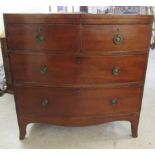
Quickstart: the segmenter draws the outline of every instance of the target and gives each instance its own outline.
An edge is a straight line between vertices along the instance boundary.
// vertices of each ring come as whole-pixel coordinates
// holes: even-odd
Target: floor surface
[[[139,134],[138,138],[132,138],[131,136],[130,123],[128,122],[122,121],[107,123],[99,125],[86,127],[64,127],[52,125],[40,124],[31,124],[27,126],[27,134],[25,140],[21,141],[18,138],[19,133],[18,132],[17,118],[16,116],[14,99],[12,95],[6,94],[2,97],[0,97],[0,148],[155,148],[155,51],[151,51],[149,61],[147,72],[144,95],[143,99],[142,108],[139,126]]]

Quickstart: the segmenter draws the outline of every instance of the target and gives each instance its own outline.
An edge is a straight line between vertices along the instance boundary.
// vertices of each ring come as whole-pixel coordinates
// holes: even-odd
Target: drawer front
[[[138,112],[140,109],[141,98],[142,88],[141,86],[127,86],[129,87],[109,88],[75,88],[60,88],[38,87],[16,87],[16,105],[17,103],[19,113],[23,114],[46,115],[59,115],[69,116],[100,115],[116,113],[123,113]]]
[[[15,82],[35,82],[49,84],[100,84],[120,82],[126,82],[143,81],[144,79],[146,65],[147,61],[147,55],[129,56],[120,56],[88,57],[81,57],[65,56],[37,55],[25,54],[27,55],[21,54],[11,54],[11,65],[13,73],[13,77]]]
[[[41,24],[43,25],[35,24],[10,24],[7,26],[7,30],[8,38],[7,36],[8,42],[8,48],[11,49],[21,50],[25,49],[26,50],[30,49],[37,50],[43,50],[41,49],[48,50],[54,50],[58,52],[61,52],[65,50],[69,51],[73,51],[75,52],[78,48],[78,30],[77,32],[78,27],[75,25],[71,25],[67,24],[61,25],[55,25]]]
[[[151,25],[86,25],[82,27],[82,49],[85,51],[110,51],[133,51],[148,50],[150,45],[151,32],[152,30]]]

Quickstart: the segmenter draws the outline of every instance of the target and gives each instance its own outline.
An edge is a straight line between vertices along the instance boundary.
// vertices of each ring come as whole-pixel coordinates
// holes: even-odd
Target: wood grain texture
[[[12,25],[8,25],[7,29],[8,35],[8,47],[9,49],[13,49],[24,50],[22,49],[30,50],[34,49],[35,50],[56,50],[59,52],[63,51],[64,50],[66,51],[67,49],[67,52],[72,51],[76,52],[78,49],[78,36],[77,38],[78,32],[78,26],[76,25],[60,25],[54,24],[56,25],[51,25],[27,24],[10,24]],[[40,35],[44,37],[44,41],[38,43],[37,36]],[[16,40],[15,38],[16,35]]]
[[[105,15],[97,14],[99,15],[91,14],[4,14],[4,16],[6,23],[10,24],[15,23],[25,23],[23,24],[32,23],[48,23],[53,24],[57,23],[62,24],[66,23],[73,24],[73,23],[80,24],[78,23],[87,24],[152,24],[153,16],[151,15]]]
[[[152,31],[151,28],[151,24],[150,26],[146,25],[84,25],[82,28],[82,47],[83,51],[124,51],[128,50],[131,51],[144,50],[148,50],[150,45],[150,35]],[[118,34],[122,37],[122,41],[120,44],[116,45],[113,41],[114,37]]]
[[[82,25],[80,30],[77,25],[59,24],[51,25],[45,24],[47,25],[31,24],[11,24],[7,26],[8,40],[8,48],[11,50],[52,50],[51,53],[54,51],[58,53],[62,53],[63,51],[74,53],[80,50],[79,44],[81,44],[81,50],[85,52],[86,51],[102,51],[100,52],[107,51],[145,51],[149,49],[150,43],[149,43],[151,32],[151,26],[145,25],[88,25]],[[122,38],[122,42],[118,45],[115,44],[113,40],[116,35],[120,35]],[[37,36],[40,35],[44,37],[44,41],[38,43]],[[79,32],[81,36],[78,37]],[[16,36],[16,39],[13,37]]]
[[[73,84],[71,85],[80,84],[99,84],[129,82],[140,81],[144,81],[145,69],[146,64],[147,60],[147,55],[129,56],[110,56],[98,57],[100,56],[92,57],[77,57],[69,56],[51,55],[43,54],[45,55],[29,54],[24,55],[22,54],[11,54],[11,62],[12,70],[14,70],[13,77],[15,82],[23,81],[24,82],[38,82],[46,84]],[[40,67],[45,65],[48,69],[47,73],[43,76],[40,72]],[[120,73],[117,75],[113,75],[112,70],[116,67],[120,67]]]
[[[16,108],[20,135],[20,139],[24,139],[26,132],[26,126],[30,123],[49,123],[58,125],[77,126],[83,126],[103,123],[112,121],[125,120],[131,122],[132,137],[138,137],[138,127],[146,72],[151,34],[153,16],[139,15],[103,15],[81,14],[4,14],[5,29],[9,54],[14,85]],[[114,40],[118,35],[122,38],[118,45]]]
[[[77,117],[66,117],[62,116],[58,117],[59,116],[45,117],[37,117],[34,115],[20,115],[18,118],[20,137],[19,137],[22,141],[25,137],[26,133],[26,128],[28,124],[33,122],[36,123],[42,123],[59,125],[77,127],[81,126],[95,125],[99,124],[104,123],[115,121],[129,121],[131,124],[131,129],[133,138],[138,136],[137,132],[138,133],[139,115],[139,113],[131,113],[129,114],[117,114],[111,115],[93,116],[87,116],[81,117],[83,116]]]
[[[78,116],[101,115],[110,114],[139,112],[140,108],[142,88],[142,86],[127,86],[129,87],[109,88],[87,88],[83,89],[77,88],[78,89],[71,88],[65,89],[67,88],[59,88],[37,87],[16,87],[16,102],[19,109],[19,114],[28,114],[42,116]],[[41,103],[46,99],[49,103],[44,107]],[[117,102],[114,106],[112,103],[113,98],[117,100]],[[122,91],[123,93],[125,95],[122,95]]]

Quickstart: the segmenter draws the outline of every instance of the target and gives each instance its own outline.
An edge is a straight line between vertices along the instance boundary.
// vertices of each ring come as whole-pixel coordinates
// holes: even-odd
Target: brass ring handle
[[[49,103],[48,99],[44,99],[41,104],[43,107],[47,107]]]
[[[40,67],[40,72],[43,76],[44,75],[48,72],[48,67],[44,65]]]
[[[36,36],[36,40],[39,44],[40,43],[44,42],[45,39],[43,35],[39,34],[37,35]]]
[[[113,39],[114,44],[118,45],[122,43],[123,38],[122,37],[120,34],[116,34]]]
[[[118,104],[118,100],[115,98],[114,97],[111,101],[112,106],[114,106]]]
[[[112,74],[115,75],[119,75],[120,73],[120,68],[118,67],[114,67],[112,70]]]

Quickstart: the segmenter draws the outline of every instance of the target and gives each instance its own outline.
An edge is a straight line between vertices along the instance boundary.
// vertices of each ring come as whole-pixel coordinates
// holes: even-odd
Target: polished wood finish
[[[27,82],[51,84],[57,84],[61,85],[66,84],[98,84],[115,83],[140,81],[144,81],[145,70],[140,69],[145,67],[147,62],[147,58],[146,54],[133,56],[132,55],[126,56],[127,55],[115,56],[113,55],[101,57],[97,56],[91,56],[82,57],[74,56],[54,55],[50,55],[44,54],[40,55],[34,54],[11,54],[11,66],[14,71],[13,76],[15,83],[20,81]],[[48,70],[46,74],[41,74],[39,69],[43,66],[47,66]],[[117,76],[113,74],[113,69],[117,67],[120,71]]]
[[[7,39],[8,52],[10,57],[9,61],[11,64],[11,70],[13,77],[15,95],[16,108],[20,133],[20,139],[24,139],[26,132],[26,126],[30,123],[49,123],[58,125],[73,126],[83,126],[103,123],[113,121],[120,121],[125,120],[131,123],[132,137],[138,137],[138,127],[145,79],[151,34],[151,29],[153,16],[137,15],[102,15],[80,14],[4,14],[5,28]]]
[[[49,14],[4,14],[5,22],[9,24],[13,24],[22,23],[26,24],[30,23],[35,24],[33,23],[40,24],[46,24],[44,23],[53,24],[74,24],[72,23],[79,24],[93,24],[91,25],[100,24],[126,24],[124,25],[133,24],[152,24],[153,15],[113,15],[89,14],[51,14],[53,15]]]
[[[150,40],[150,36],[147,34],[150,34],[151,24],[150,26],[146,25],[140,25],[136,24],[134,25],[89,25],[84,25],[82,29],[82,49],[85,51],[128,51],[126,50],[133,51],[139,51],[148,50],[150,45],[149,40]],[[118,45],[115,44],[113,40],[114,38],[118,33],[122,38],[122,42]],[[138,40],[137,38],[138,35]],[[95,47],[94,45],[95,43]]]
[[[140,111],[141,96],[142,90],[143,92],[142,86],[136,87],[138,86],[121,86],[123,87],[105,88],[66,88],[32,87],[16,87],[16,102],[19,109],[19,114],[23,115],[32,114],[30,115],[47,116],[51,117],[54,116],[72,116],[76,117],[83,116],[91,116],[111,114],[124,113],[132,113]],[[44,106],[43,101],[48,99],[48,104]],[[117,103],[113,105],[112,101],[116,98]],[[125,95],[122,95],[122,91],[123,93]],[[24,97],[27,96],[27,98]]]
[[[85,25],[80,28],[76,25],[65,25],[61,24],[50,25],[28,24],[9,24],[7,29],[8,37],[8,48],[14,50],[14,49],[19,50],[51,50],[58,53],[62,53],[63,51],[75,53],[79,51],[79,35],[81,32],[81,50],[84,51],[112,51],[144,51],[149,49],[149,41],[150,39],[148,34],[150,33],[151,26],[145,25],[108,25]],[[116,46],[113,40],[118,33],[122,38],[122,43]],[[38,43],[37,35],[44,37],[43,41]],[[140,36],[139,37],[138,41],[136,36]],[[16,36],[16,39],[13,37]]]
[[[61,52],[63,50],[69,50],[74,51],[74,52],[78,50],[78,30],[78,26],[76,25],[51,25],[28,24],[11,24],[9,25],[8,26],[7,32],[8,34],[8,48],[14,50],[12,49],[24,50],[22,49],[30,50],[34,49],[35,50],[56,50],[59,52]],[[38,42],[38,38],[37,40],[38,35],[39,35],[45,38],[44,39],[42,42]],[[14,38],[16,35],[16,39]]]

